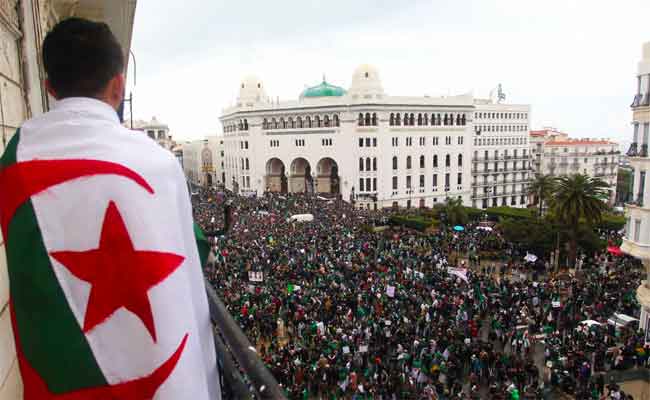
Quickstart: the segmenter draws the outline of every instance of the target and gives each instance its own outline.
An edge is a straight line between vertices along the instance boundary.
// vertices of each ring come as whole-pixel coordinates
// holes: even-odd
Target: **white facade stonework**
[[[154,116],[150,121],[145,121],[139,120],[133,121],[133,125],[131,128],[130,121],[126,121],[122,124],[128,128],[141,132],[157,142],[162,147],[170,151],[174,147],[176,143],[174,142],[168,125],[161,122]]]
[[[644,264],[648,274],[646,279],[637,290],[637,298],[641,306],[640,327],[646,330],[646,341],[650,342],[650,159],[647,146],[650,142],[650,42],[643,44],[642,58],[638,65],[637,82],[637,88],[632,105],[633,118],[633,142],[627,154],[630,165],[633,169],[633,201],[626,206],[627,227],[622,247],[624,252],[641,260]]]
[[[220,136],[209,136],[204,139],[187,142],[181,145],[182,153],[182,163],[184,172],[188,181],[201,186],[214,187],[224,184],[224,138]]]
[[[609,186],[609,201],[612,205],[616,197],[617,176],[620,157],[619,144],[608,139],[571,139],[567,134],[550,129],[530,132],[530,149],[533,159],[533,167],[536,174],[556,176],[575,174],[584,174],[605,181]]]
[[[471,94],[442,97],[403,97],[389,96],[384,92],[377,69],[363,64],[355,71],[348,91],[324,81],[319,85],[306,89],[296,101],[272,102],[266,94],[263,83],[258,79],[250,77],[242,82],[236,105],[224,111],[221,120],[224,130],[225,166],[225,185],[230,189],[246,193],[262,194],[266,190],[277,192],[312,192],[331,195],[341,195],[343,199],[356,201],[357,206],[367,208],[432,206],[448,198],[460,198],[465,205],[482,206],[483,202],[472,199],[473,189],[472,168],[474,140],[480,136],[475,130],[477,110],[518,111],[522,118],[508,122],[521,127],[520,132],[508,131],[499,136],[507,136],[518,140],[499,145],[501,149],[521,149],[520,156],[527,145],[528,106],[512,106],[476,101]],[[516,205],[526,204],[519,196],[524,181],[515,189]],[[483,137],[498,137],[486,132]],[[506,185],[499,185],[501,195]],[[517,167],[523,169],[524,163],[520,162]],[[511,204],[509,193],[506,201]]]
[[[530,109],[530,105],[513,105],[493,103],[489,100],[475,99],[473,150],[472,155],[472,206],[483,209],[497,206],[526,207],[528,203],[528,186],[531,180],[529,144],[528,140]]]

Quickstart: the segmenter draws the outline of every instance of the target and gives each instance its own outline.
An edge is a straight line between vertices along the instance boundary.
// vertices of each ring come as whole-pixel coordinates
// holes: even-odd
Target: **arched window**
[[[359,158],[359,171],[364,171],[364,160],[363,158]]]
[[[438,126],[442,125],[442,116],[441,114],[437,114],[437,124]]]
[[[438,167],[438,155],[434,155],[433,158],[433,167],[436,168]]]
[[[377,115],[378,114],[374,113],[372,115],[372,124],[373,126],[377,126]]]
[[[312,128],[312,121],[310,116],[307,116],[306,118],[306,122],[307,128]]]
[[[372,168],[373,166],[372,170],[374,171],[377,171],[377,158],[375,157],[373,157],[372,162]]]
[[[249,128],[248,129],[248,124],[247,119],[244,119],[244,130],[246,130],[246,132]]]
[[[461,116],[460,114],[457,114],[456,121],[456,125],[462,125],[462,121]]]
[[[466,124],[466,114],[463,114],[462,117],[461,121],[463,126],[467,125]]]
[[[450,156],[448,153],[445,158],[445,165],[446,167],[450,167]]]
[[[266,118],[263,119],[262,128],[266,130],[267,128],[268,130],[268,122]]]
[[[414,124],[415,126],[415,118],[414,113],[411,113],[410,116],[409,125],[413,126]]]
[[[427,126],[428,126],[429,121],[428,120],[428,114],[424,114],[424,125]]]
[[[288,122],[288,127],[293,128],[295,128],[295,123],[293,119],[294,118],[289,117]]]
[[[245,160],[245,166],[246,168],[244,169],[249,170],[250,168],[249,160],[247,157]]]
[[[459,154],[458,157],[458,166],[461,167],[462,165],[463,159],[462,154]]]
[[[299,128],[303,128],[303,121],[301,117],[297,117],[297,127]]]
[[[272,121],[272,125],[273,129],[277,129],[278,128],[278,124],[275,118],[273,118]]]
[[[314,120],[316,127],[320,128],[322,126],[321,124],[321,120],[319,116],[318,115],[314,117]]]
[[[368,159],[367,157],[365,163],[366,169],[366,171],[370,171],[371,169],[371,160],[368,156]]]
[[[334,114],[333,118],[334,124],[335,127],[339,127],[340,125],[340,123],[339,118],[337,114]]]
[[[328,115],[325,115],[324,118],[324,125],[325,127],[329,127],[330,125],[330,119]]]
[[[393,170],[397,170],[398,168],[398,160],[396,156],[393,156],[392,161],[392,168]]]
[[[418,115],[417,122],[418,126],[421,126],[423,121],[422,116],[422,115],[420,112]]]
[[[389,125],[392,126],[395,124],[395,117],[394,113],[391,113],[390,116],[389,121]]]
[[[365,116],[365,124],[366,126],[370,126],[371,124],[371,117],[370,113],[366,113]]]
[[[419,168],[424,169],[425,167],[425,159],[424,155],[421,155],[419,159]]]
[[[363,126],[364,124],[364,117],[362,113],[359,113],[358,120],[358,126]]]
[[[397,113],[396,115],[396,119],[395,124],[398,126],[402,125],[401,124],[401,120],[400,113]]]
[[[411,169],[412,167],[412,161],[411,156],[407,156],[406,161],[406,169]]]

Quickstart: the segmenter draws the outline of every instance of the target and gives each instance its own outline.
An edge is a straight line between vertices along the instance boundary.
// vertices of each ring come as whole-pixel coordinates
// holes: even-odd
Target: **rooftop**
[[[343,96],[347,93],[343,88],[329,84],[324,78],[322,83],[318,85],[305,89],[301,94],[301,98],[327,97],[338,97]]]

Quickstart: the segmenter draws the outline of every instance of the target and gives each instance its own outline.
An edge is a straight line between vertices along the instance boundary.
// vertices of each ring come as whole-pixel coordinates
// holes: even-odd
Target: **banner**
[[[395,287],[393,286],[388,285],[387,288],[386,293],[388,297],[394,298],[395,292]]]
[[[261,271],[249,271],[248,273],[248,277],[249,281],[254,282],[262,282],[263,280],[263,272]]]
[[[467,269],[465,268],[460,268],[448,267],[447,270],[450,275],[454,275],[460,278],[467,283],[468,283],[467,273]]]

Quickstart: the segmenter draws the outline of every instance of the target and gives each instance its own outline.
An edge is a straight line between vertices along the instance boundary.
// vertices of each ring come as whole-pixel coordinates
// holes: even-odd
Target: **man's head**
[[[117,109],[122,101],[125,83],[123,73],[125,61],[121,46],[107,25],[79,18],[69,18],[58,23],[47,35],[43,44],[43,57],[45,70],[47,74],[46,86],[49,93],[58,100],[69,97],[89,97],[101,100]]]

